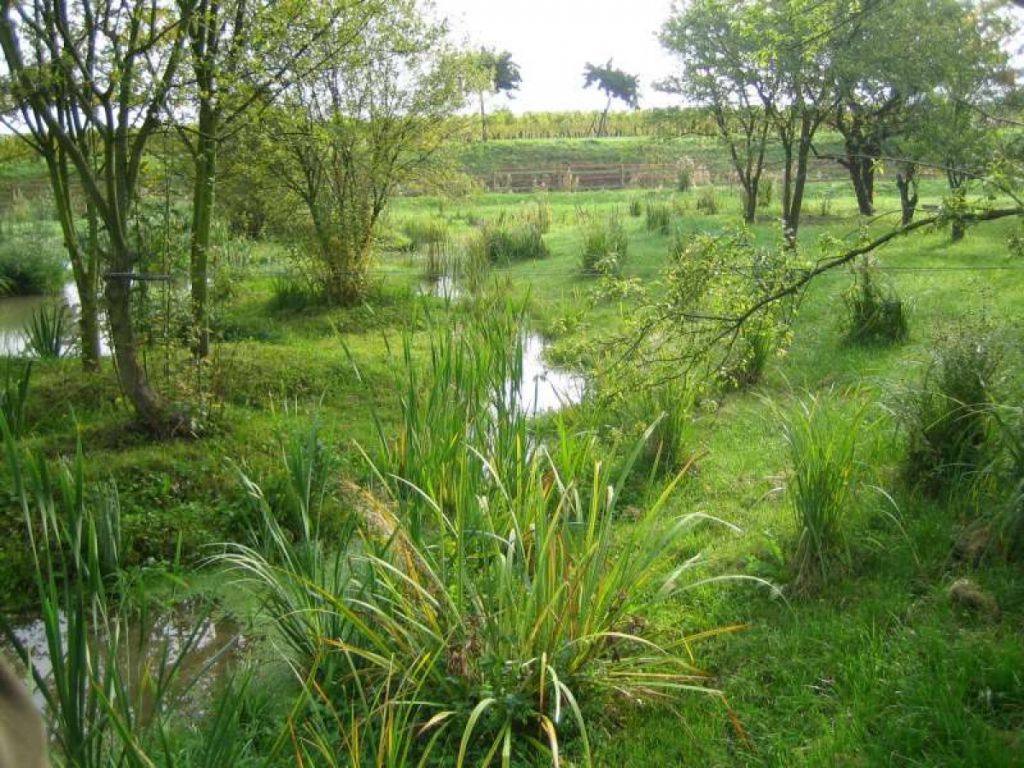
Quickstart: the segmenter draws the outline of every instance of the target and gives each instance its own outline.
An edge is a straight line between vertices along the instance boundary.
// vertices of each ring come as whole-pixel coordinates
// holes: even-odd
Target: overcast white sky
[[[600,109],[604,107],[605,98],[593,88],[584,92],[582,72],[587,61],[602,65],[612,56],[616,67],[640,76],[642,108],[676,104],[673,98],[654,91],[651,82],[671,74],[673,65],[656,40],[655,34],[669,15],[672,0],[484,0],[434,0],[438,15],[450,20],[456,39],[512,52],[514,61],[520,65],[523,81],[515,98],[508,102],[504,97],[492,99],[491,108],[508,105],[514,112]]]

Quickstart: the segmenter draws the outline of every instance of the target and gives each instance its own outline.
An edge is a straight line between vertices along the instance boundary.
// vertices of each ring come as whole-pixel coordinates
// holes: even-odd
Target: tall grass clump
[[[591,222],[584,231],[581,259],[581,267],[584,272],[590,274],[619,274],[627,256],[629,243],[627,234],[618,216],[613,215],[601,220]]]
[[[424,250],[427,246],[443,243],[451,239],[447,223],[441,220],[433,218],[428,219],[414,218],[403,222],[400,226],[400,230],[409,240],[414,250]]]
[[[717,215],[719,211],[719,202],[713,187],[705,187],[698,196],[695,202],[695,210],[702,215],[709,216]]]
[[[667,236],[670,232],[672,216],[672,208],[670,204],[653,201],[648,201],[645,206],[645,224],[648,231],[657,232]]]
[[[666,557],[700,516],[669,516],[665,508],[680,478],[673,479],[628,529],[615,526],[622,486],[655,430],[646,431],[617,475],[599,457],[593,436],[561,438],[553,450],[532,431],[519,392],[522,365],[521,308],[492,307],[463,328],[451,321],[431,324],[427,350],[404,343],[399,364],[400,418],[397,434],[391,435],[379,422],[380,442],[371,464],[379,489],[361,515],[366,591],[357,598],[345,590],[312,589],[355,633],[326,643],[343,651],[350,667],[339,681],[347,693],[334,706],[353,700],[385,701],[392,690],[423,692],[409,721],[419,723],[417,752],[430,750],[447,765],[534,764],[542,758],[558,765],[570,739],[583,764],[591,764],[587,718],[612,696],[646,699],[706,690],[707,676],[694,666],[690,639],[678,632],[649,638],[642,630],[658,603],[681,588],[692,565],[676,566],[677,557]],[[384,716],[379,709],[352,717],[363,724]]]
[[[19,438],[25,433],[27,426],[27,403],[32,370],[32,362],[20,365],[11,360],[7,360],[5,367],[3,387],[0,391],[0,413],[14,438]]]
[[[40,231],[36,236],[26,237],[19,235],[0,239],[0,281],[6,284],[8,293],[12,295],[54,295],[60,293],[66,278],[65,253],[60,240]]]
[[[306,434],[293,437],[282,450],[283,482],[276,481],[277,493],[265,492],[263,486],[241,471],[240,478],[255,511],[250,544],[231,544],[217,561],[235,570],[253,584],[280,635],[289,662],[304,675],[316,673],[328,677],[343,657],[336,644],[351,641],[353,631],[347,618],[332,609],[334,599],[358,599],[367,586],[360,582],[358,568],[354,567],[356,525],[353,515],[347,515],[329,525],[324,518],[324,499],[331,469],[320,443],[318,426],[314,423]]]
[[[905,397],[899,413],[906,438],[906,451],[902,468],[906,480],[933,495],[951,488],[960,480],[970,476],[984,465],[993,427],[992,412],[1002,360],[1001,348],[991,335],[976,329],[962,328],[937,346],[920,385]]]
[[[525,260],[545,258],[549,256],[550,252],[543,238],[543,232],[535,225],[507,221],[487,224],[475,235],[480,240],[475,247],[481,248],[487,255],[488,260],[493,264],[509,264]]]
[[[71,313],[63,302],[52,302],[35,309],[24,329],[27,352],[41,359],[57,359],[65,356],[70,352],[73,342],[73,334]]]
[[[853,283],[844,296],[846,315],[844,321],[844,336],[847,342],[857,344],[883,344],[900,343],[907,339],[909,332],[905,306],[893,288],[882,285],[877,269],[871,261],[866,259],[853,266]]]
[[[644,208],[642,200],[637,197],[631,197],[628,204],[628,211],[630,216],[634,218],[638,218],[642,216],[644,212]]]
[[[851,418],[844,417],[835,404],[813,394],[796,406],[784,421],[783,434],[789,454],[790,474],[786,487],[788,499],[796,523],[797,539],[792,561],[795,585],[799,588],[827,581],[834,566],[845,562],[847,555],[847,532],[851,502],[855,496],[858,478],[857,449],[863,415],[860,411]]]
[[[550,204],[545,194],[541,195],[527,209],[522,216],[523,223],[527,225],[535,228],[542,234],[548,234],[552,223],[552,214]]]

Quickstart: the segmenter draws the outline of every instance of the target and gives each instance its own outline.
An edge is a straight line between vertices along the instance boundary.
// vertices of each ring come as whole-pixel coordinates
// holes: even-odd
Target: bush
[[[920,387],[903,402],[900,415],[907,442],[903,471],[907,481],[922,485],[927,492],[934,493],[950,486],[955,481],[978,470],[985,463],[992,426],[992,413],[996,381],[1001,365],[1001,349],[991,336],[971,329],[962,329],[937,346]]]
[[[815,581],[826,581],[832,565],[845,559],[845,541],[844,520],[848,511],[848,501],[855,495],[857,480],[856,450],[861,419],[860,412],[851,420],[844,419],[835,405],[813,395],[796,407],[785,423],[783,434],[788,448],[791,474],[786,487],[797,528],[797,541],[792,560],[796,587],[805,587]]]
[[[66,278],[65,252],[59,240],[51,238],[25,238],[18,236],[0,241],[0,281],[6,285],[8,294],[20,296],[25,295],[60,294]]]
[[[545,258],[551,254],[543,238],[543,232],[534,224],[520,224],[509,222],[501,222],[486,225],[480,230],[478,247],[482,247],[489,261],[493,264],[507,264],[525,260]]]
[[[844,336],[848,342],[858,344],[878,343],[883,344],[904,342],[908,336],[908,324],[904,305],[893,288],[880,285],[878,272],[871,261],[865,259],[853,267],[854,283],[844,295],[846,311]]]
[[[713,188],[708,187],[702,190],[695,203],[695,208],[698,213],[709,216],[716,215],[719,211],[719,204],[715,192]]]
[[[629,200],[628,210],[631,217],[636,218],[640,217],[643,213],[643,203],[639,198],[634,197]]]
[[[672,209],[669,204],[650,201],[645,205],[646,221],[646,227],[648,231],[657,231],[664,235],[669,234],[671,225],[672,215]]]
[[[585,230],[581,263],[583,271],[592,274],[618,274],[626,258],[628,249],[628,239],[625,230],[617,216],[613,215],[604,220],[591,223]]]
[[[767,208],[771,205],[773,197],[774,181],[772,177],[762,177],[759,184],[757,194],[757,208]]]

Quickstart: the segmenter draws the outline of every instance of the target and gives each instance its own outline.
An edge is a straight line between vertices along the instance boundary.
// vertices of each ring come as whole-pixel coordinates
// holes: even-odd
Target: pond
[[[173,664],[180,656],[179,681],[186,686],[199,676],[194,687],[189,692],[187,706],[198,710],[215,684],[231,671],[246,645],[246,638],[238,621],[232,618],[210,618],[197,603],[186,601],[172,608],[152,613],[147,623],[149,628],[144,634],[136,623],[121,642],[124,651],[119,661],[121,673],[133,688],[146,678],[146,671],[155,672],[164,656]],[[52,679],[52,665],[45,627],[41,618],[14,625],[13,634],[28,652],[37,670],[48,680]],[[102,656],[107,639],[98,632],[90,640],[96,659]],[[46,702],[38,689],[32,689],[33,700],[42,711]],[[12,649],[5,645],[2,649],[4,655],[13,661],[16,657]],[[68,629],[66,621],[62,615],[59,621],[62,635]]]
[[[520,395],[524,410],[532,416],[558,410],[566,406],[580,402],[584,394],[586,382],[585,378],[578,374],[548,365],[543,359],[548,343],[538,334],[525,334],[523,341],[523,355],[522,378],[520,385]]]
[[[74,281],[68,281],[64,286],[62,293],[56,296],[38,295],[0,298],[0,356],[16,357],[24,355],[27,347],[27,336],[25,329],[35,312],[41,308],[61,300],[70,308],[73,317],[77,317],[77,311],[80,304],[78,292]],[[105,335],[101,334],[100,342],[102,355],[106,356],[110,355],[110,347]]]

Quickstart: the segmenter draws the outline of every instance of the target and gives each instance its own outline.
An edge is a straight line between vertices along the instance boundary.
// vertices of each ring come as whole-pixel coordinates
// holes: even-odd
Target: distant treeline
[[[507,110],[499,110],[487,116],[487,130],[489,138],[500,140],[523,139],[576,139],[595,137],[601,113],[596,111],[525,113],[517,116]],[[716,130],[713,118],[707,110],[696,108],[675,108],[609,113],[604,136],[608,137],[683,136],[714,136]],[[466,138],[475,139],[476,133],[468,133]]]

